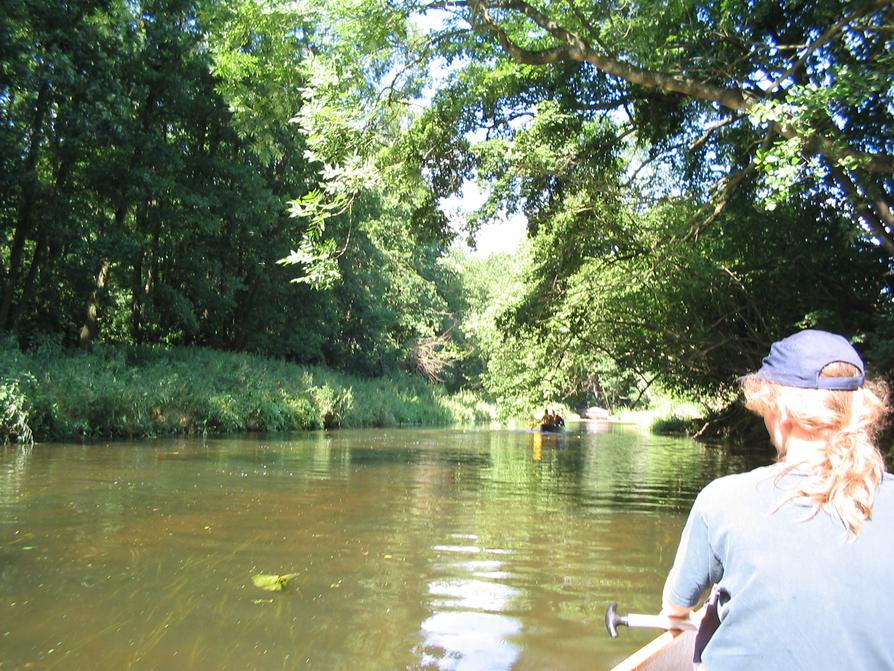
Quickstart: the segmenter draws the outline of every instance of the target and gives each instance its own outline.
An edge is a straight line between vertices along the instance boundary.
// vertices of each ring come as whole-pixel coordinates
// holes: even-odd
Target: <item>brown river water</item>
[[[627,425],[585,424],[558,436],[522,430],[452,429],[378,429],[228,439],[187,439],[101,444],[60,444],[0,448],[0,669],[119,670],[275,670],[308,669],[362,671],[418,669],[470,671],[607,669],[655,635],[622,629],[620,639],[610,640],[601,622],[608,603],[617,600],[620,611],[653,612],[660,607],[660,591],[690,505],[697,491],[714,477],[768,463],[771,457],[702,446],[688,440],[654,436]],[[280,592],[266,592],[252,584],[253,574],[296,574]]]

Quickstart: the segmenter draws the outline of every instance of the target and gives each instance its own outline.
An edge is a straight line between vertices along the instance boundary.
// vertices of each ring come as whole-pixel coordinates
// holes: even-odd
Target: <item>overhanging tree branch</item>
[[[569,61],[587,62],[608,74],[645,87],[673,93],[678,93],[708,102],[716,102],[731,109],[748,109],[750,95],[738,89],[717,87],[668,74],[644,69],[599,53],[590,47],[589,43],[581,37],[559,25],[524,0],[505,0],[494,4],[493,8],[517,11],[526,16],[539,27],[545,30],[560,43],[555,47],[531,51],[516,44],[491,16],[489,4],[480,0],[469,0],[468,5],[472,11],[472,26],[479,26],[492,33],[504,48],[517,62],[530,65],[546,65]]]
[[[586,39],[563,27],[524,0],[498,0],[490,4],[485,0],[464,0],[471,11],[470,22],[473,27],[482,29],[492,34],[507,53],[518,63],[537,66],[551,65],[570,61],[585,62],[610,75],[639,86],[682,95],[737,111],[747,111],[766,97],[763,93],[732,87],[721,87],[666,73],[645,69],[600,53],[591,47]],[[833,163],[846,159],[856,160],[865,171],[894,175],[894,157],[876,153],[861,152],[846,146],[834,128],[825,130],[834,138],[825,137],[812,128],[802,128],[779,122],[774,130],[786,138],[801,138],[807,151],[820,154]],[[542,49],[529,49],[515,42],[493,16],[492,10],[515,12],[524,16],[551,36],[558,44]],[[861,11],[851,15],[841,26],[828,33],[826,41],[842,31],[847,22],[887,4],[881,0],[874,0]]]
[[[894,256],[894,237],[891,232],[894,228],[894,216],[883,197],[876,194],[874,198],[869,194],[864,194],[847,173],[843,170],[834,165],[830,165],[829,170],[832,177],[846,193],[858,216],[881,244],[889,255]]]
[[[868,6],[848,14],[830,27],[817,39],[810,43],[798,59],[788,70],[777,77],[767,90],[768,93],[774,91],[785,81],[796,74],[806,63],[808,58],[817,50],[829,42],[849,24],[857,18],[861,18],[878,8],[882,3],[877,0]]]

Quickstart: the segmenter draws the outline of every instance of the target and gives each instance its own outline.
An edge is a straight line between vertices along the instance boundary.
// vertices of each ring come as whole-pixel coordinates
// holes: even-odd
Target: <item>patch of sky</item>
[[[496,221],[479,227],[470,243],[467,233],[469,216],[483,206],[488,195],[474,180],[464,180],[459,193],[440,199],[439,207],[447,217],[451,227],[456,234],[456,246],[473,257],[483,258],[493,254],[516,251],[519,245],[526,238],[527,220],[522,214],[511,215],[505,214]],[[414,109],[423,110],[430,105],[437,91],[444,86],[451,76],[463,68],[466,63],[460,59],[450,62],[438,56],[429,63],[429,80],[419,96],[411,103]],[[447,11],[436,9],[412,15],[411,21],[423,35],[442,30],[457,17]],[[487,139],[487,128],[479,128],[467,134],[467,139],[474,145]],[[525,121],[520,118],[510,123],[516,128]]]
[[[515,252],[526,236],[527,220],[525,216],[520,214],[502,216],[497,221],[483,225],[476,231],[472,245],[465,234],[468,229],[468,218],[470,214],[480,208],[487,199],[487,195],[474,181],[466,180],[463,184],[459,194],[441,199],[439,206],[447,217],[451,227],[457,234],[455,245],[474,258],[484,258],[493,254]]]

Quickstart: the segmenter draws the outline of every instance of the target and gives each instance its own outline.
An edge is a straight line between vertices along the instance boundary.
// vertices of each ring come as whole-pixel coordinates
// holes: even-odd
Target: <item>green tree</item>
[[[506,208],[526,214],[534,245],[525,298],[507,313],[504,329],[508,354],[494,382],[529,378],[522,386],[556,389],[575,379],[564,393],[579,393],[594,376],[580,371],[620,371],[617,398],[625,398],[623,376],[635,373],[641,387],[655,381],[670,389],[713,397],[737,374],[755,365],[771,340],[801,326],[823,326],[869,340],[889,306],[885,285],[890,266],[890,220],[891,126],[889,41],[884,28],[891,12],[889,3],[825,3],[781,7],[771,3],[577,6],[559,1],[534,5],[513,0],[403,6],[404,11],[434,12],[444,20],[429,36],[428,45],[453,66],[429,107],[405,138],[407,156],[417,161],[437,193],[457,192],[463,179],[477,179],[491,195],[476,221],[501,216]]]
[[[3,162],[0,250],[0,329],[12,330],[25,342],[44,332],[61,332],[84,348],[99,340],[145,343],[192,344],[252,351],[376,374],[407,367],[427,370],[436,376],[453,359],[426,355],[453,347],[448,336],[454,317],[447,296],[452,277],[440,264],[446,222],[427,183],[390,156],[421,84],[416,70],[392,71],[401,47],[399,23],[381,25],[372,7],[246,0],[223,3],[189,0],[64,4],[49,0],[14,1],[0,35],[0,58]],[[300,273],[314,281],[293,283],[295,269],[277,262],[296,244],[314,257]]]
[[[795,3],[782,6],[774,2],[639,4],[594,3],[585,8],[566,2],[529,3],[524,0],[463,0],[450,4],[433,3],[424,9],[448,8],[450,17],[442,34],[467,33],[463,46],[468,57],[480,63],[499,63],[505,55],[521,65],[572,73],[579,86],[564,86],[569,104],[588,111],[606,107],[627,114],[640,137],[655,151],[681,145],[688,148],[688,163],[698,158],[698,179],[703,182],[709,170],[724,169],[693,225],[704,226],[724,209],[736,187],[757,168],[767,175],[763,185],[770,190],[790,189],[796,181],[811,180],[822,193],[837,192],[850,204],[854,221],[866,226],[890,257],[894,252],[891,175],[894,171],[891,92],[892,59],[888,26],[894,11],[888,1]]]
[[[90,168],[102,148],[95,140],[97,134],[115,131],[109,127],[120,89],[110,58],[122,37],[109,29],[121,7],[115,4],[20,1],[12,4],[4,26],[2,54],[4,74],[0,102],[4,120],[2,131],[6,178],[2,187],[4,260],[0,306],[0,329],[17,329],[31,305],[67,253],[67,248],[83,237],[82,218],[93,205],[85,195],[85,183],[90,181]]]

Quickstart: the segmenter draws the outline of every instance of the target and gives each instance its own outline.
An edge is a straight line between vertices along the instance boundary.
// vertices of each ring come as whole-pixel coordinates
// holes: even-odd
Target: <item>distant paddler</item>
[[[554,414],[551,409],[547,409],[541,419],[540,425],[541,431],[556,431],[561,429],[564,425],[564,419],[557,413]]]

